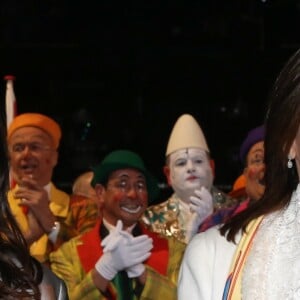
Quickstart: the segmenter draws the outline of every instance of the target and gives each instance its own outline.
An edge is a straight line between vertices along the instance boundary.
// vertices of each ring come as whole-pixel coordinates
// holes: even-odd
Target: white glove
[[[195,235],[198,231],[200,225],[209,215],[213,213],[213,201],[212,196],[208,190],[204,187],[200,187],[202,188],[199,190],[195,190],[195,195],[190,197],[190,202],[189,206],[192,213],[192,214],[187,223],[186,224],[186,233],[185,242],[188,243],[193,235]]]
[[[204,187],[202,186],[200,190],[195,190],[194,192],[196,196],[191,196],[190,199],[190,204],[189,204],[191,212],[196,212],[198,221],[198,225],[200,225],[204,220],[207,217],[213,212],[213,201],[211,193]]]
[[[120,240],[122,237],[120,233],[121,233],[123,228],[123,224],[121,220],[118,220],[116,226],[110,231],[109,235],[106,236],[101,243],[101,245],[104,249],[103,252],[111,251],[115,249],[120,241]]]
[[[153,247],[152,243],[152,239],[145,235],[134,237],[127,232],[120,230],[120,225],[117,224],[116,228],[112,230],[108,236],[103,240],[102,244],[105,247],[102,255],[95,265],[95,268],[105,279],[110,280],[114,278],[118,271],[122,270],[141,264],[145,260],[151,255],[150,251]]]
[[[145,269],[145,265],[142,263],[135,265],[126,269],[128,277],[130,278],[134,278],[138,277],[143,273]]]

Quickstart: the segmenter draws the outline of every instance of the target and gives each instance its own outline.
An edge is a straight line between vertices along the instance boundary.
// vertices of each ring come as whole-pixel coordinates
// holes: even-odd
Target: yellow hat
[[[10,125],[8,129],[7,138],[9,139],[15,130],[16,130],[22,127],[36,127],[41,129],[50,135],[53,140],[55,148],[57,149],[58,148],[61,136],[61,130],[59,125],[52,119],[47,116],[37,113],[23,113],[14,118]]]
[[[206,142],[206,140],[201,128],[193,116],[188,114],[182,114],[177,120],[174,126],[169,139],[166,152],[166,156],[167,156],[175,151],[182,149],[189,148],[199,148],[204,150],[210,152]]]

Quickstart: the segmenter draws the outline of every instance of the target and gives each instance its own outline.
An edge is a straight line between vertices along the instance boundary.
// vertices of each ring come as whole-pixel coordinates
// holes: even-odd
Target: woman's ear
[[[295,141],[296,140],[294,140],[288,154],[288,158],[291,159],[295,159],[297,151],[297,145]]]

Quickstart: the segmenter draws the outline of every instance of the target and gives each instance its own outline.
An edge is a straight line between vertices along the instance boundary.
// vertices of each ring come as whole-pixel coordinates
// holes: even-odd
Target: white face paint
[[[194,194],[195,189],[199,189],[203,186],[210,190],[212,185],[213,179],[213,175],[212,170],[210,164],[209,158],[205,150],[197,148],[189,148],[185,149],[182,149],[170,154],[170,179],[172,187],[175,192],[179,197],[181,199],[186,202],[189,202],[189,197]]]

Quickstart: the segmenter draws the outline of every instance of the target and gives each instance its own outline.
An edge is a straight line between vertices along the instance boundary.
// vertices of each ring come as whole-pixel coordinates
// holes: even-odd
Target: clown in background
[[[192,236],[198,232],[199,227],[203,220],[217,210],[224,207],[229,207],[237,203],[235,200],[216,188],[213,184],[214,176],[209,149],[205,137],[201,128],[193,116],[189,114],[184,114],[179,117],[174,126],[169,139],[166,152],[166,163],[164,167],[164,172],[168,183],[172,188],[174,192],[169,199],[162,203],[155,205],[149,207],[143,216],[143,220],[148,227],[155,232],[158,232],[166,236],[174,236],[179,240],[187,244]]]
[[[239,200],[239,203],[235,206],[228,208],[224,208],[219,210],[204,220],[199,229],[200,232],[204,231],[213,226],[225,222],[236,214],[244,210],[252,203],[260,199],[263,195],[265,188],[263,179],[265,170],[264,155],[264,148],[265,126],[261,125],[249,131],[240,148],[240,159],[243,164],[243,173],[238,177],[234,183],[232,191],[229,194]]]
[[[62,133],[59,124],[51,118],[45,115],[37,113],[23,113],[14,118],[8,129],[7,135],[10,167],[13,179],[16,184],[8,193],[8,199],[11,210],[16,220],[19,225],[29,247],[31,255],[43,263],[48,263],[49,253],[60,246],[62,243],[93,226],[98,216],[98,208],[95,204],[92,207],[73,205],[69,195],[56,187],[52,181],[52,177],[54,169],[57,164],[59,155],[58,150]],[[79,221],[84,226],[78,226]]]

